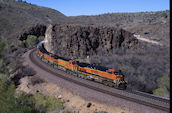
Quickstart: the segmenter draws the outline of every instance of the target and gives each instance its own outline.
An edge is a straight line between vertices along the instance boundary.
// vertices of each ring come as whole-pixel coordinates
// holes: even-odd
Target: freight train
[[[86,63],[80,62],[76,60],[70,59],[66,59],[66,58],[55,55],[47,51],[46,50],[44,47],[44,42],[39,42],[39,44],[37,46],[37,52],[39,57],[44,61],[50,64],[54,67],[58,69],[62,70],[68,73],[70,73],[70,75],[73,75],[81,78],[90,80],[98,82],[104,84],[108,86],[117,88],[118,89],[126,89],[127,85],[126,81],[124,80],[124,76],[121,71],[122,70],[114,70],[114,69],[102,66],[95,65]]]

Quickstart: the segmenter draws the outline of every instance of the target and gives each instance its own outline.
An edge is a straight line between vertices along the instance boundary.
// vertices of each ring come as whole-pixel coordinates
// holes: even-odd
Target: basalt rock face
[[[50,25],[47,29],[45,36],[45,41],[46,43],[44,44],[45,48],[48,51],[57,55],[67,57],[69,58],[74,57],[74,58],[83,57],[94,55],[106,55],[113,52],[114,49],[123,47],[125,48],[129,48],[136,44],[137,40],[131,33],[124,30],[111,27],[101,27],[91,26],[71,25]]]

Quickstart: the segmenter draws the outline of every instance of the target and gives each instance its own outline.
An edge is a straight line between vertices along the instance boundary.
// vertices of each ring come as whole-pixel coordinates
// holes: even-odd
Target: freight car
[[[126,89],[126,81],[124,80],[124,76],[121,72],[121,70],[115,70],[107,67],[94,65],[77,61],[76,60],[68,59],[61,57],[60,57],[49,52],[44,48],[44,44],[45,43],[41,42],[37,45],[37,52],[39,57],[44,61],[48,63],[54,67],[76,76],[82,78],[91,80],[99,82],[111,87],[114,87],[120,89]]]

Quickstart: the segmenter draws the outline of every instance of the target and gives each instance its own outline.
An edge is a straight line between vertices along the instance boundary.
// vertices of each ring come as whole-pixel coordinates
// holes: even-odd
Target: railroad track
[[[36,65],[40,67],[48,72],[61,78],[79,85],[95,90],[106,94],[120,98],[137,103],[143,105],[151,107],[157,109],[162,110],[160,111],[170,112],[170,110],[169,99],[162,98],[148,94],[141,92],[135,91],[128,88],[127,90],[120,90],[106,86],[102,85],[103,84],[96,83],[89,81],[90,83],[88,84],[88,80],[85,80],[86,82],[83,80],[78,78],[79,77],[72,76],[68,76],[61,74],[57,73],[56,69],[51,67],[50,65],[43,66],[40,62],[39,63],[38,59],[40,60],[36,54],[36,53],[35,49],[31,51],[29,55],[30,60]],[[45,63],[46,62],[41,62],[41,63]],[[96,85],[97,84],[99,85]]]

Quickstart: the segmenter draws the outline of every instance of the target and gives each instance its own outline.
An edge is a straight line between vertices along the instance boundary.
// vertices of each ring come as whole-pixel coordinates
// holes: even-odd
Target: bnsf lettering
[[[90,71],[93,73],[99,73],[97,71],[93,70]]]

